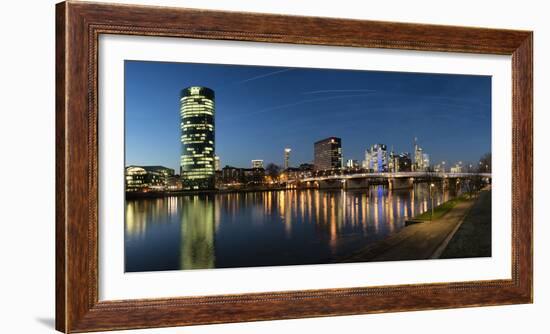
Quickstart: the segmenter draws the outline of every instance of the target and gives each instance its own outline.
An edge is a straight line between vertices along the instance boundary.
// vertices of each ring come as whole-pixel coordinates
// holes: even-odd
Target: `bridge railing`
[[[307,177],[300,180],[300,181],[305,182],[332,180],[354,179],[359,178],[421,178],[425,177],[440,178],[462,178],[474,176],[479,176],[489,178],[491,178],[491,173],[457,173],[435,172],[397,172],[393,173],[389,172],[376,172],[372,173],[341,174],[323,176]]]

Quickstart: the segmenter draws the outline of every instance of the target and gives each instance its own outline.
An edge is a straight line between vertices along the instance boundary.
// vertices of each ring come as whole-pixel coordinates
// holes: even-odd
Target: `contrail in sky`
[[[377,92],[376,90],[366,89],[331,89],[329,90],[320,90],[303,92],[304,95],[311,94],[331,93],[341,93],[364,92]]]
[[[352,95],[343,95],[323,97],[308,99],[300,100],[295,102],[269,107],[253,112],[242,114],[234,115],[231,117],[241,117],[253,115],[260,114],[268,112],[275,110],[282,109],[299,105],[315,102],[332,100],[339,99],[357,97],[364,97],[370,94],[354,94]]]
[[[240,81],[239,81],[234,84],[241,84],[253,81],[271,76],[282,73],[287,72],[292,70],[294,69],[283,69],[281,70],[275,71],[260,75]]]

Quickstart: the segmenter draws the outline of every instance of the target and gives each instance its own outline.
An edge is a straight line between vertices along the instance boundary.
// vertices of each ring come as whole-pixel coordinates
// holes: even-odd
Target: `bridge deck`
[[[487,178],[491,178],[491,173],[437,173],[415,172],[398,172],[394,173],[386,172],[381,173],[359,173],[355,174],[335,175],[324,176],[304,178],[300,181],[307,182],[315,181],[334,180],[354,179],[359,178],[429,178],[462,178],[474,176],[479,176]]]

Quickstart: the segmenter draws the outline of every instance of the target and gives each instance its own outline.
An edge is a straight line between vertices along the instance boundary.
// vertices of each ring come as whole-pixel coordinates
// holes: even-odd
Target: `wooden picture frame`
[[[104,4],[67,1],[56,6],[56,329],[65,332],[78,332],[295,318],[526,303],[533,302],[532,197],[533,175],[533,138],[532,134],[533,90],[533,34],[529,31],[506,30],[308,17],[197,10],[191,9]],[[112,301],[98,301],[98,112],[98,37],[102,34],[183,37],[188,38],[251,41],[374,48],[508,55],[512,57],[512,209],[512,243],[512,279],[371,287],[365,287],[197,297]]]

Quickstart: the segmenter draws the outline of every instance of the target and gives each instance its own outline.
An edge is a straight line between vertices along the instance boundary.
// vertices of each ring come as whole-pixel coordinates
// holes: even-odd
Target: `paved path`
[[[436,220],[407,226],[395,234],[389,237],[363,249],[356,254],[342,260],[341,262],[389,261],[426,259],[431,258],[438,249],[439,246],[443,244],[450,235],[460,224],[469,211],[475,201],[470,200],[458,203],[455,207],[442,217]]]

